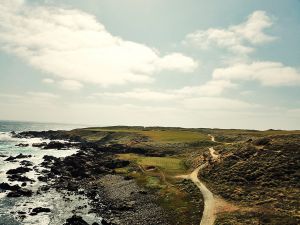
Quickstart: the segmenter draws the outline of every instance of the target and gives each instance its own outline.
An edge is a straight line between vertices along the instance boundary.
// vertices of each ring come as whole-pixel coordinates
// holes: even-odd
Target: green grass
[[[149,137],[154,141],[159,142],[193,142],[203,140],[209,140],[209,137],[205,134],[200,133],[198,132],[184,131],[178,130],[180,131],[169,130],[163,131],[159,131],[153,130],[155,131],[143,131],[142,134]]]
[[[140,186],[148,188],[152,193],[156,193],[158,197],[157,202],[161,206],[173,216],[169,220],[174,224],[189,224],[194,225],[199,224],[200,212],[203,206],[202,197],[197,187],[192,183],[187,184],[182,182],[188,182],[186,181],[181,181],[173,177],[177,175],[186,173],[186,168],[182,159],[170,157],[149,157],[131,153],[129,154],[118,154],[118,158],[131,161],[128,167],[116,170],[117,173],[133,177]],[[157,169],[149,171],[144,169],[148,166],[153,166]],[[141,171],[139,167],[145,168]]]
[[[153,166],[157,167],[167,174],[177,174],[184,173],[186,169],[184,164],[182,160],[177,158],[167,157],[148,157],[140,155],[134,154],[120,154],[117,156],[121,159],[133,161],[139,165],[142,166]]]
[[[210,138],[206,134],[194,131],[183,130],[181,129],[177,130],[171,129],[156,129],[150,130],[152,129],[143,130],[134,128],[119,128],[119,127],[114,129],[112,128],[88,128],[84,129],[85,131],[104,132],[118,132],[135,133],[150,138],[151,141],[156,142],[167,143],[172,142],[170,143],[177,142],[193,142],[205,140],[210,140]]]

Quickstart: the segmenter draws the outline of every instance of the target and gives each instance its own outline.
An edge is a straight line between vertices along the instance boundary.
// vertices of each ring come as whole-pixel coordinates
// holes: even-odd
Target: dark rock
[[[14,185],[12,186],[7,183],[1,183],[0,185],[0,189],[5,190],[15,191],[19,189],[21,188],[17,185]]]
[[[34,208],[30,214],[31,216],[31,213],[36,214],[34,215],[44,212],[51,212],[50,208],[49,208],[38,207]]]
[[[31,179],[24,176],[22,176],[18,174],[11,174],[13,175],[9,175],[8,178],[9,181],[13,181],[26,182],[33,182],[35,181]]]
[[[40,189],[41,191],[45,192],[49,190],[51,188],[49,186],[45,185],[43,186],[41,186]]]
[[[11,156],[4,160],[5,161],[13,161],[17,159],[28,158],[33,157],[30,155],[23,155],[22,153],[16,156],[15,157]]]
[[[20,147],[28,147],[30,145],[26,143],[18,143],[20,144],[16,144],[15,146]]]
[[[45,142],[41,142],[43,143],[34,143],[33,142],[32,147],[37,147],[41,148],[46,146],[48,144]]]
[[[28,158],[33,157],[30,155],[23,155],[22,153],[20,154],[16,156],[15,155],[15,159]]]
[[[74,144],[67,142],[60,142],[56,141],[52,141],[50,142],[42,148],[45,149],[59,149],[57,150],[67,149],[74,146]]]
[[[15,169],[11,169],[6,172],[6,174],[21,174],[26,173],[30,171],[32,171],[32,169],[27,167],[19,167]]]
[[[15,157],[11,156],[7,158],[3,161],[11,161],[9,162],[14,161],[15,161]]]
[[[22,160],[20,163],[20,165],[27,166],[25,167],[29,166],[33,166],[33,163],[27,160]]]
[[[12,191],[7,194],[7,197],[23,197],[21,196],[31,197],[33,193],[31,190],[25,189],[17,189],[19,190]]]
[[[42,182],[47,182],[48,178],[44,176],[40,176],[39,175],[38,180]]]
[[[72,217],[67,219],[65,224],[63,225],[89,225],[86,221],[85,222],[81,216],[79,216],[73,215]]]

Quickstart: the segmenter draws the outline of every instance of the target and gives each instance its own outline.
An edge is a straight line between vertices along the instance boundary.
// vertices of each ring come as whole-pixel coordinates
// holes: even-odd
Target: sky
[[[121,125],[200,127],[223,128],[266,129],[300,129],[300,0],[226,0],[222,1],[216,0],[84,0],[0,0],[0,119],[30,121],[85,124],[94,126]]]

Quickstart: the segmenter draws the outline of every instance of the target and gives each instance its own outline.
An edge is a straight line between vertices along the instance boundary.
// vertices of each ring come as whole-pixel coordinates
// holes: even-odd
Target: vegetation
[[[173,224],[198,224],[201,210],[203,210],[203,201],[199,191],[190,181],[184,181],[176,179],[176,175],[187,174],[209,158],[208,147],[213,146],[221,156],[220,161],[208,161],[209,166],[201,172],[200,178],[206,182],[210,190],[224,199],[248,210],[219,214],[216,224],[299,224],[300,198],[299,174],[300,156],[300,131],[285,131],[277,130],[257,131],[253,130],[195,129],[148,127],[132,127],[118,126],[116,127],[92,128],[78,129],[67,132],[68,136],[82,139],[102,145],[120,144],[144,150],[138,154],[130,153],[115,155],[120,159],[129,160],[130,164],[123,168],[117,168],[115,172],[129,178],[134,178],[138,184],[148,189],[159,196],[159,204],[174,214]],[[215,137],[216,142],[211,141],[209,134]]]
[[[176,175],[186,173],[186,167],[181,159],[169,157],[150,157],[129,153],[131,154],[119,154],[117,158],[131,161],[131,164],[125,168],[117,169],[116,172],[131,177],[135,178],[139,185],[147,188],[156,193],[159,197],[159,204],[169,211],[173,217],[169,219],[172,220],[172,224],[199,224],[200,219],[199,215],[203,208],[203,201],[199,190],[195,187],[193,183],[189,181],[181,181],[175,178]]]
[[[278,224],[279,218],[284,218],[288,221],[289,218],[296,218],[299,212],[300,192],[299,178],[300,160],[300,135],[296,134],[284,135],[269,136],[262,138],[257,138],[250,142],[233,144],[229,146],[221,146],[218,151],[222,153],[222,158],[220,162],[212,163],[207,169],[202,171],[201,178],[207,181],[211,189],[216,193],[227,199],[248,207],[254,207],[264,211],[266,209],[271,209],[273,213],[267,212],[257,221],[266,220],[270,222],[266,224]]]

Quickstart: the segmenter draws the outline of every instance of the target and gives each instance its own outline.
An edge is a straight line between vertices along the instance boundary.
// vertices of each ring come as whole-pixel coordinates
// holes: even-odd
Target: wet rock
[[[17,185],[14,185],[12,186],[7,183],[1,183],[0,186],[0,190],[3,189],[1,190],[6,190],[15,191],[21,188]]]
[[[9,181],[13,181],[26,182],[33,182],[35,181],[31,179],[26,177],[27,176],[22,176],[18,174],[13,174],[11,175],[10,175],[7,177]]]
[[[20,165],[27,166],[25,167],[32,166],[33,166],[33,163],[27,160],[22,160],[20,163]]]
[[[25,155],[21,153],[22,154],[20,154],[16,156],[15,155],[15,159],[29,158],[33,156],[29,155]]]
[[[27,167],[19,167],[15,169],[11,169],[6,172],[6,174],[22,174],[26,173],[30,171],[32,171],[32,169]]]
[[[46,192],[47,191],[50,189],[50,186],[44,185],[45,186],[41,186],[40,189],[42,192]]]
[[[74,146],[74,144],[67,142],[60,142],[56,141],[52,141],[50,142],[42,148],[45,149],[56,149],[60,150],[67,149]]]
[[[3,161],[10,161],[11,162],[15,161],[15,157],[11,156],[7,158]]]
[[[47,182],[48,178],[44,176],[40,176],[39,175],[38,180],[42,182]]]
[[[42,142],[40,143],[34,143],[33,142],[32,147],[37,147],[41,148],[46,146],[48,144],[46,142]]]
[[[16,144],[15,146],[20,147],[28,147],[30,145],[26,143],[18,143],[20,144]]]
[[[33,209],[32,210],[30,214],[31,215],[37,215],[37,214],[45,212],[45,213],[50,212],[51,212],[50,208],[38,207],[37,207]]]
[[[22,153],[16,156],[15,157],[11,156],[4,160],[5,161],[15,161],[16,159],[29,158],[33,156],[29,155],[23,155]]]
[[[13,191],[9,192],[7,195],[7,197],[23,197],[21,196],[31,197],[33,193],[32,191],[24,188],[20,188],[20,189]]]
[[[8,157],[6,155],[0,154],[0,158]]]
[[[81,216],[79,216],[73,215],[72,217],[67,219],[65,224],[63,225],[89,225],[86,221],[85,222]]]

